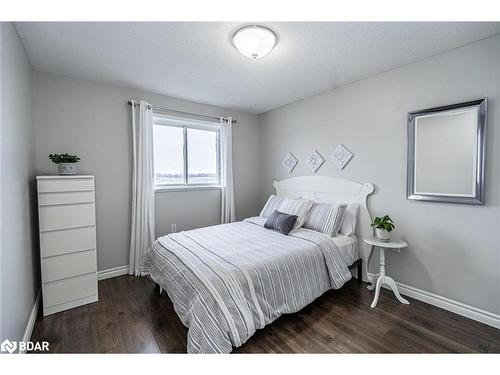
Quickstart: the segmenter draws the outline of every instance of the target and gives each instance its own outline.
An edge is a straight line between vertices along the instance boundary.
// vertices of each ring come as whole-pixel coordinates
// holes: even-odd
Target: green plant
[[[382,217],[375,217],[371,225],[373,227],[377,229],[384,229],[388,232],[391,232],[395,227],[395,226],[392,219],[387,215],[386,215]]]
[[[65,163],[77,163],[80,159],[77,155],[73,155],[69,154],[65,153],[67,154],[51,154],[49,155],[49,159],[56,164]]]

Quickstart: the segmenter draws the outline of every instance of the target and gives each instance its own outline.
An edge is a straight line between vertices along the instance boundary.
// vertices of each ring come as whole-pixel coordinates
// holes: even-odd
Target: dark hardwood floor
[[[283,316],[273,323],[260,330],[241,347],[234,350],[238,353],[440,353],[500,352],[500,330],[488,326],[418,301],[410,299],[410,306],[399,304],[390,292],[383,290],[376,308],[370,309],[373,294],[353,280],[339,290],[326,293],[300,312]],[[161,297],[153,282],[146,278],[136,278],[129,275],[99,281],[99,302],[45,317],[38,317],[31,341],[44,340],[50,342],[50,352],[61,353],[186,353],[186,329],[179,320],[168,297],[164,291]]]

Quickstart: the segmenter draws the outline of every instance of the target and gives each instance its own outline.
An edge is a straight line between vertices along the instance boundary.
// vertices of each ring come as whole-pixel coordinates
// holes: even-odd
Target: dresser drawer
[[[94,203],[94,191],[83,191],[81,192],[69,192],[47,193],[43,193],[39,194],[38,198],[38,202],[40,206],[56,205],[66,204],[89,203]]]
[[[49,282],[75,276],[97,271],[96,260],[96,250],[89,250],[87,251],[55,256],[47,258],[42,258],[42,277],[45,282]]]
[[[43,284],[43,298],[44,308],[68,302],[93,295],[97,295],[97,277],[96,273],[90,273],[90,274],[72,277],[67,279],[60,280]]]
[[[38,180],[38,193],[57,192],[84,191],[94,191],[94,179],[90,178],[84,178],[80,179],[76,178],[67,178],[63,179],[56,179]]]
[[[96,249],[96,227],[82,227],[84,228],[79,228],[48,232],[42,232],[40,235],[40,239],[41,257],[45,257],[71,253],[86,250]]]
[[[87,226],[95,226],[95,212],[94,203],[84,204],[54,206],[45,206],[39,207],[40,219],[40,231],[47,231],[72,228]]]

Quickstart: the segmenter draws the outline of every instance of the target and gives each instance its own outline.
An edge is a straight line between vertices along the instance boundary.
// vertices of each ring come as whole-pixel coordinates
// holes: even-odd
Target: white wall
[[[406,238],[410,246],[400,254],[390,254],[388,258],[388,271],[396,280],[411,286],[499,314],[500,310],[500,248],[498,237],[500,226],[500,132],[498,128],[500,117],[500,37],[496,36],[441,55],[360,81],[317,96],[311,97],[261,115],[262,188],[261,205],[272,191],[272,180],[290,177],[279,164],[289,150],[300,160],[291,177],[312,174],[303,161],[315,148],[327,159],[338,143],[345,144],[355,155],[344,171],[338,171],[333,162],[327,161],[317,174],[375,183],[377,189],[371,201],[372,212],[376,215],[390,214],[396,222],[395,236]],[[455,103],[484,97],[488,98],[488,114],[486,180],[486,205],[474,206],[411,201],[406,200],[406,118],[409,111]],[[446,148],[446,139],[442,139],[442,146]]]
[[[1,248],[0,289],[0,342],[7,338],[19,341],[23,336],[39,288],[38,255],[34,216],[34,138],[32,88],[32,69],[16,31],[12,23],[1,23],[1,132],[0,141],[1,159],[0,163],[1,177],[1,209],[0,242]]]
[[[56,166],[46,158],[51,153],[69,152],[78,154],[82,158],[77,167],[79,173],[96,175],[96,190],[98,265],[99,271],[128,264],[131,192],[132,148],[130,110],[127,101],[132,98],[149,100],[154,105],[178,110],[217,116],[233,116],[238,121],[233,134],[234,154],[236,214],[240,218],[256,215],[259,209],[256,204],[259,200],[259,131],[258,116],[144,92],[138,90],[38,72],[34,72],[34,93],[36,132],[36,169],[38,174],[56,173]],[[189,192],[160,192],[156,194],[157,236],[170,232],[170,223],[176,223],[179,230],[220,223],[220,192],[212,190]]]
[[[171,192],[165,191],[156,192],[156,232],[158,236],[170,233],[171,229],[171,224],[175,223],[178,231],[186,230],[220,224],[220,190],[203,190],[201,191],[175,191]],[[255,212],[247,216],[254,216],[259,212]]]

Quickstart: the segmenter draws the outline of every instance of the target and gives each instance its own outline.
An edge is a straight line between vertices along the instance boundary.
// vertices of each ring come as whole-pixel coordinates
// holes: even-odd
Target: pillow
[[[267,219],[264,225],[264,228],[277,230],[283,234],[288,235],[291,230],[292,230],[297,219],[297,215],[291,215],[283,213],[279,211],[275,210]]]
[[[309,211],[314,202],[314,201],[306,199],[293,199],[286,197],[280,205],[278,209],[281,212],[292,215],[297,215],[298,217],[295,223],[294,228],[295,229],[302,227]]]
[[[304,228],[314,230],[323,233],[332,237],[336,237],[341,226],[345,211],[347,207],[347,204],[326,203],[315,202],[312,206],[305,221],[303,226]]]
[[[340,229],[340,233],[349,236],[355,234],[358,213],[359,211],[359,203],[348,203],[345,211],[343,221]]]
[[[270,216],[275,210],[277,210],[280,205],[285,199],[284,197],[278,197],[275,195],[271,195],[268,199],[265,205],[260,214],[261,217],[265,217],[266,218]]]

